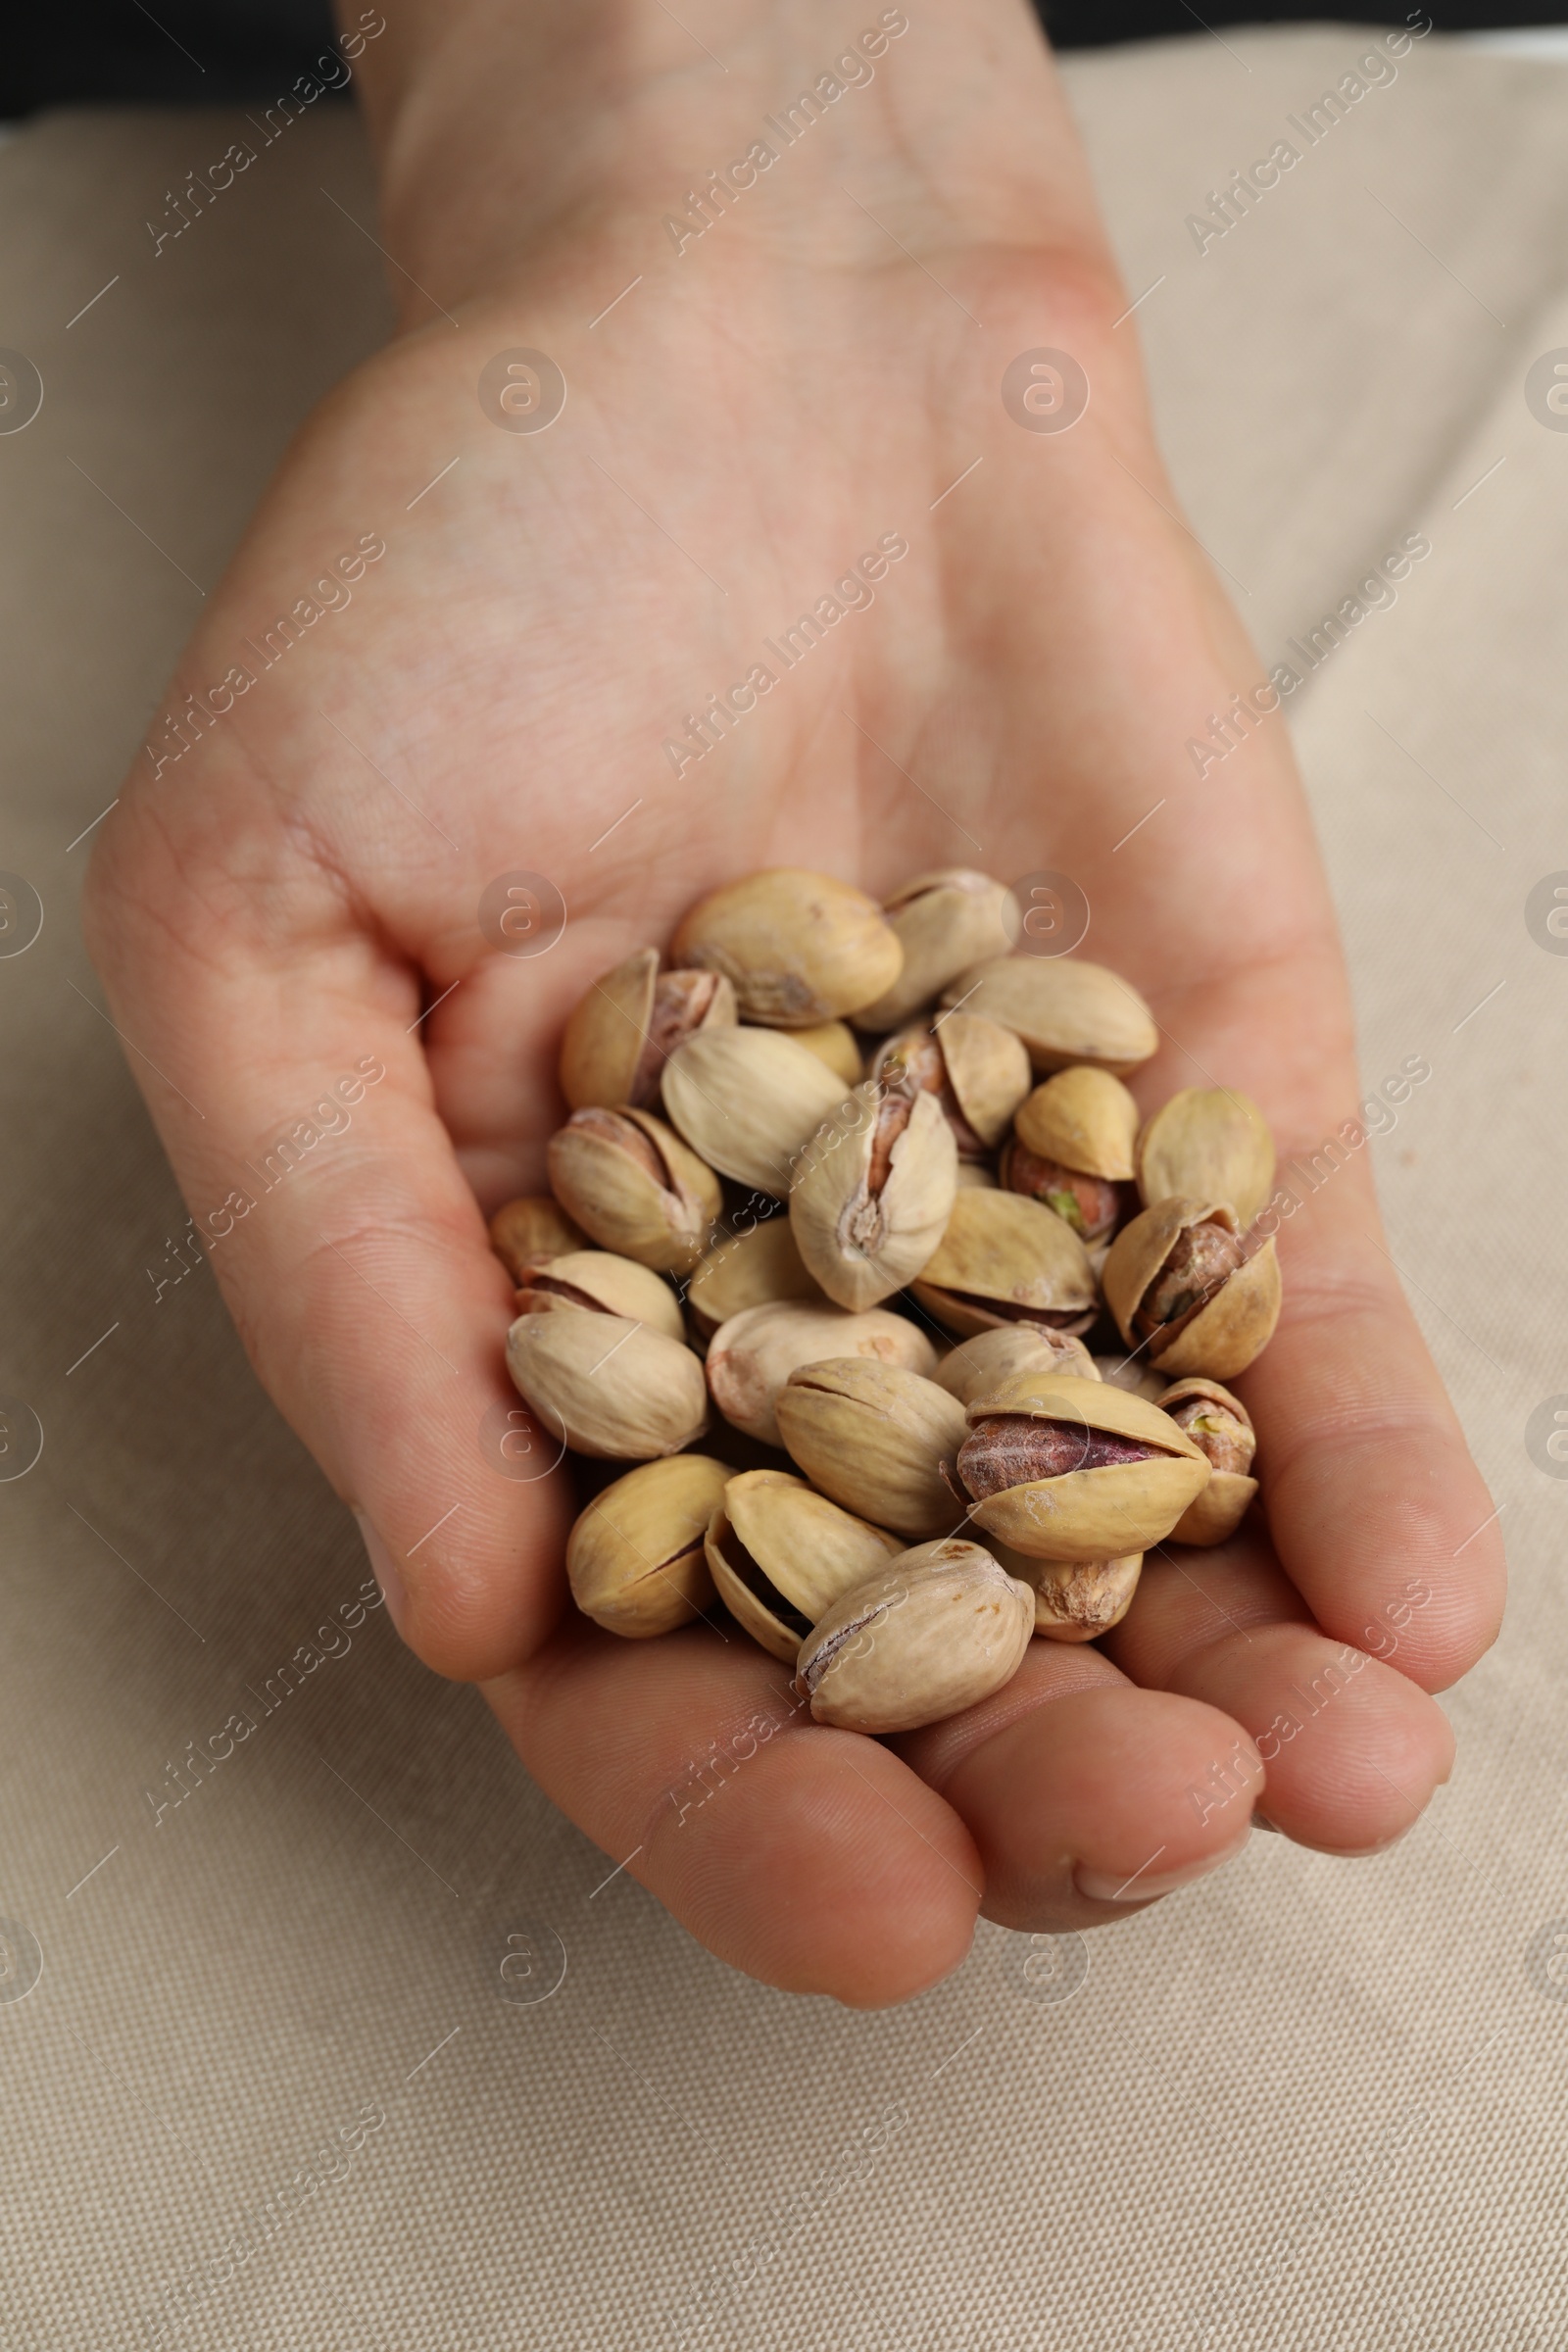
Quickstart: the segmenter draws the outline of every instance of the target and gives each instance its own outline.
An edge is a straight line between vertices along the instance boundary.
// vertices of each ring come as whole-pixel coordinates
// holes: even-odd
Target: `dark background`
[[[159,0],[153,15],[132,0],[75,0],[74,6],[48,13],[33,8],[6,38],[0,61],[0,119],[13,119],[48,106],[111,101],[154,104],[269,102],[286,90],[334,37],[326,0]],[[1062,48],[1198,32],[1212,24],[1331,21],[1395,25],[1410,20],[1411,0],[1371,0],[1341,18],[1320,0],[1198,0],[1196,9],[1185,0],[1037,0],[1052,37]],[[1553,24],[1568,16],[1566,0],[1424,0],[1415,16],[1428,15],[1439,30]]]

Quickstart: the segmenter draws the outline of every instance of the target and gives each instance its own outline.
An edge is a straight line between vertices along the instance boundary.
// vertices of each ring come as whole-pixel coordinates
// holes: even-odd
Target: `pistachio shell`
[[[1000,957],[965,970],[945,990],[944,1001],[1010,1027],[1023,1039],[1035,1069],[1048,1072],[1075,1063],[1093,1063],[1119,1075],[1139,1066],[1155,1053],[1159,1036],[1148,1007],[1132,986],[1104,967],[1069,956],[1050,958],[1025,956]]]
[[[834,878],[802,869],[781,867],[756,873],[711,892],[685,915],[670,950],[675,962],[723,972],[733,982],[744,1018],[789,1029],[808,1028],[856,1011],[890,989],[902,970],[903,949],[878,906],[860,891]]]
[[[868,1733],[890,1734],[944,1720],[1003,1689],[1020,1667],[1033,1631],[1034,1594],[978,1544],[950,1538],[911,1547],[837,1602],[800,1646],[796,1686],[818,1722]]]
[[[663,1101],[674,1126],[709,1166],[760,1193],[782,1198],[788,1193],[794,1172],[792,1162],[820,1125],[840,1108],[846,1090],[824,1062],[793,1038],[761,1027],[706,1030],[680,1045],[664,1069]]]
[[[1015,900],[1006,886],[973,869],[948,869],[912,877],[888,899],[884,911],[905,952],[903,971],[883,996],[859,1009],[859,1026],[877,1034],[897,1028],[931,1002],[958,971],[1010,950],[1018,935],[1019,917]]]
[[[1031,1085],[1031,1071],[1027,1050],[1015,1033],[995,1021],[964,1011],[954,1011],[945,1015],[937,1029],[954,1094],[966,1124],[986,1147],[994,1146],[1004,1136]]]
[[[1280,1273],[1272,1237],[1223,1281],[1192,1316],[1144,1341],[1134,1327],[1143,1300],[1184,1231],[1210,1221],[1234,1236],[1239,1230],[1238,1214],[1229,1203],[1178,1196],[1148,1207],[1116,1237],[1102,1271],[1105,1301],[1127,1343],[1165,1375],[1203,1374],[1219,1380],[1233,1377],[1252,1362],[1272,1335],[1281,1306]]]
[[[805,1635],[843,1594],[875,1574],[901,1549],[901,1542],[818,1494],[792,1473],[762,1469],[732,1478],[713,1513],[707,1537],[707,1555],[714,1586],[731,1614],[770,1654],[793,1665]]]
[[[699,1263],[687,1287],[687,1302],[699,1331],[707,1335],[747,1307],[788,1300],[824,1302],[820,1288],[804,1267],[787,1215],[776,1215],[716,1243]]]
[[[570,1106],[648,1106],[658,1099],[663,1063],[676,1043],[704,1026],[734,1025],[738,1016],[734,989],[720,974],[675,970],[660,975],[658,951],[646,947],[593,982],[568,1017],[560,1057],[560,1083]]]
[[[774,1400],[781,1438],[792,1457],[818,1490],[876,1523],[915,1538],[950,1530],[962,1519],[963,1507],[941,1475],[941,1463],[954,1460],[967,1431],[961,1406],[932,1381],[902,1367],[855,1357],[820,1361],[795,1370]]]
[[[1198,1446],[1154,1404],[1107,1384],[1026,1373],[1006,1381],[989,1396],[971,1400],[965,1415],[970,1428],[1002,1415],[1078,1424],[1087,1438],[1098,1431],[1153,1448],[1144,1459],[1071,1471],[1003,1489],[972,1504],[973,1523],[1033,1558],[1096,1564],[1150,1548],[1164,1540],[1208,1480],[1209,1465]]]
[[[1146,1205],[1176,1196],[1230,1202],[1244,1228],[1250,1225],[1270,1195],[1275,1165],[1273,1139],[1262,1113],[1250,1100],[1228,1089],[1187,1089],[1178,1093],[1149,1119],[1137,1140],[1136,1161],[1140,1194]]]
[[[514,1384],[544,1424],[575,1450],[592,1456],[642,1461],[676,1453],[702,1436],[708,1425],[708,1396],[701,1364],[690,1348],[636,1322],[605,1314],[552,1313],[520,1315],[508,1333],[507,1361]]]
[[[1102,1355],[1093,1359],[1100,1376],[1104,1382],[1157,1403],[1165,1393],[1168,1385],[1165,1374],[1151,1368],[1141,1354],[1111,1356]]]
[[[790,1031],[792,1038],[822,1060],[847,1089],[858,1086],[865,1074],[862,1054],[854,1033],[845,1021],[835,1020]]]
[[[858,1088],[829,1126],[814,1137],[803,1156],[790,1196],[789,1216],[803,1262],[829,1297],[848,1309],[864,1310],[901,1289],[926,1264],[941,1241],[956,1200],[957,1159],[954,1136],[935,1096],[872,1081]]]
[[[545,1197],[523,1197],[508,1202],[490,1219],[489,1231],[491,1246],[516,1283],[523,1267],[542,1263],[547,1257],[588,1248],[588,1238],[553,1199]]]
[[[1236,1530],[1259,1488],[1259,1482],[1245,1470],[1212,1468],[1209,1482],[1173,1530],[1173,1541],[1198,1546],[1212,1545],[1227,1540]],[[1213,1401],[1250,1432],[1250,1418],[1241,1400],[1219,1383],[1203,1377],[1186,1377],[1173,1384],[1157,1398],[1161,1409],[1173,1414],[1181,1405],[1195,1398]]]
[[[991,1393],[1008,1379],[1022,1373],[1100,1379],[1100,1371],[1081,1341],[1027,1324],[1005,1324],[984,1331],[956,1346],[941,1361],[932,1377],[964,1406],[974,1397]]]
[[[987,1189],[959,1191],[941,1243],[911,1287],[915,1300],[960,1338],[1004,1323],[1038,1320],[1054,1328],[1080,1332],[1093,1321],[1097,1303],[1093,1270],[1078,1237],[1050,1209],[1019,1195]]]
[[[1121,1622],[1130,1609],[1141,1575],[1144,1553],[1094,1563],[1028,1560],[1003,1546],[1003,1563],[1031,1587],[1035,1596],[1035,1632],[1050,1640],[1083,1643],[1096,1640]]]
[[[685,1270],[701,1256],[723,1198],[710,1169],[662,1121],[638,1109],[585,1106],[551,1138],[547,1159],[555,1195],[593,1240],[605,1248],[660,1271]]]
[[[606,1487],[578,1516],[567,1542],[566,1568],[577,1607],[612,1633],[635,1639],[662,1635],[701,1614],[712,1601],[712,1589],[704,1549],[706,1532],[729,1475],[724,1465],[702,1454],[683,1453],[644,1464]]]
[[[907,1318],[878,1307],[854,1315],[822,1298],[815,1302],[772,1302],[740,1312],[718,1328],[709,1348],[707,1369],[710,1390],[726,1421],[773,1446],[785,1444],[775,1415],[776,1397],[791,1374],[803,1365],[859,1356],[925,1375],[935,1367],[935,1350],[924,1333]]]
[[[679,1306],[668,1285],[651,1269],[631,1259],[602,1250],[571,1251],[521,1269],[515,1300],[519,1313],[595,1310],[637,1322],[684,1344],[685,1336]]]
[[[1015,1134],[1028,1151],[1072,1169],[1109,1181],[1132,1179],[1139,1114],[1135,1099],[1119,1079],[1103,1068],[1082,1063],[1059,1071],[1037,1087],[1016,1112]]]

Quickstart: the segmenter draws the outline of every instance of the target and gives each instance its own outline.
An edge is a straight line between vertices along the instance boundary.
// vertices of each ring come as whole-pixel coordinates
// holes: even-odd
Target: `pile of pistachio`
[[[668,955],[645,948],[594,982],[567,1021],[560,1073],[570,1116],[548,1145],[552,1198],[513,1200],[492,1220],[492,1243],[517,1285],[508,1368],[540,1429],[581,1456],[636,1465],[594,1494],[571,1530],[566,1563],[576,1605],[613,1634],[656,1637],[723,1608],[758,1643],[796,1669],[796,1690],[817,1720],[878,1734],[928,1725],[993,1693],[1017,1671],[1032,1636],[1089,1642],[1127,1614],[1146,1552],[1167,1541],[1209,1545],[1231,1535],[1257,1491],[1248,1410],[1227,1388],[1270,1339],[1281,1304],[1275,1246],[1250,1229],[1273,1182],[1273,1145],[1260,1111],[1230,1090],[1185,1089],[1145,1121],[1123,1078],[1155,1053],[1159,1033],[1137,992],[1095,962],[1019,953],[1019,908],[1005,886],[968,869],[918,875],[881,906],[854,887],[812,872],[774,868],[718,889],[686,914]]]

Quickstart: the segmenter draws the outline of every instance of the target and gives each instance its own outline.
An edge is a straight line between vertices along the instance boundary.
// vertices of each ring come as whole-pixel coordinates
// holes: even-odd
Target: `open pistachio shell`
[[[706,1025],[733,1025],[738,1017],[734,990],[720,974],[692,971],[659,972],[659,951],[645,947],[594,981],[567,1018],[560,1060],[560,1080],[566,1102],[574,1108],[588,1105],[648,1107],[658,1099],[663,1061],[678,1040]]]
[[[1008,1379],[1023,1373],[1100,1379],[1100,1370],[1080,1340],[1030,1325],[1006,1324],[982,1332],[958,1345],[941,1359],[932,1378],[964,1406],[976,1396],[989,1394]]]
[[[1150,1449],[1143,1458],[1066,1471],[1002,1488],[975,1500],[970,1513],[975,1524],[1015,1549],[1036,1558],[1092,1564],[1144,1551],[1165,1539],[1208,1480],[1210,1466],[1199,1447],[1155,1405],[1107,1384],[1026,1373],[1006,1381],[989,1396],[975,1398],[965,1410],[971,1432],[1001,1420],[1046,1421],[1081,1432],[1085,1450],[1098,1434]],[[967,1465],[960,1455],[957,1472],[962,1479]]]
[[[913,877],[890,897],[883,909],[904,950],[904,966],[896,981],[881,997],[858,1010],[858,1025],[876,1034],[898,1028],[930,1003],[956,973],[978,962],[1006,953],[1016,942],[1019,924],[1018,906],[1008,887],[974,869],[947,869]]]
[[[871,1734],[891,1734],[945,1720],[1002,1689],[1021,1666],[1033,1630],[1033,1593],[978,1544],[951,1537],[911,1547],[838,1601],[800,1645],[796,1684],[816,1721]]]
[[[931,1380],[896,1365],[855,1357],[811,1363],[795,1371],[776,1396],[774,1408],[784,1444],[798,1466],[820,1492],[878,1524],[920,1539],[949,1531],[962,1520],[963,1506],[942,1476],[942,1462],[954,1460],[967,1431],[961,1406]]]
[[[793,1372],[804,1365],[859,1355],[925,1375],[935,1366],[935,1351],[927,1336],[909,1319],[879,1307],[853,1314],[820,1298],[814,1301],[777,1301],[742,1310],[715,1331],[707,1353],[707,1375],[711,1395],[725,1420],[760,1441],[776,1446],[784,1444],[775,1413],[777,1396]]]
[[[702,1366],[690,1348],[633,1321],[604,1313],[522,1314],[512,1324],[507,1343],[507,1364],[514,1385],[547,1430],[576,1451],[596,1457],[643,1461],[678,1452],[703,1435],[708,1425],[708,1396]]]
[[[1107,1069],[1082,1063],[1059,1071],[1035,1088],[1015,1114],[1015,1134],[1028,1151],[1077,1171],[1111,1181],[1129,1181],[1135,1173],[1134,1149],[1139,1123],[1138,1106],[1127,1087]]]
[[[1010,1027],[1022,1038],[1036,1071],[1051,1071],[1075,1063],[1092,1063],[1120,1075],[1136,1068],[1155,1053],[1159,1036],[1146,1003],[1130,985],[1105,967],[1065,956],[1052,958],[1024,955],[1001,957],[964,970],[944,992],[944,1002]]]
[[[854,1032],[845,1021],[835,1020],[790,1031],[793,1040],[817,1056],[849,1089],[858,1086],[865,1075],[863,1058]]]
[[[812,1491],[805,1481],[788,1472],[762,1469],[733,1477],[716,1504],[707,1535],[707,1556],[714,1587],[732,1615],[772,1655],[792,1665],[809,1629],[847,1592],[880,1571],[902,1548],[902,1540],[888,1535]]]
[[[489,1232],[491,1246],[516,1283],[524,1267],[541,1263],[548,1257],[588,1248],[588,1238],[555,1200],[545,1197],[522,1197],[508,1202],[490,1219]]]
[[[1275,1169],[1274,1144],[1268,1125],[1255,1103],[1231,1090],[1187,1088],[1178,1093],[1148,1120],[1137,1140],[1136,1168],[1140,1192],[1146,1206],[1175,1196],[1230,1202],[1244,1228],[1250,1224],[1269,1197]]]
[[[644,1464],[607,1486],[578,1516],[567,1542],[566,1570],[576,1606],[608,1631],[633,1639],[659,1636],[692,1620],[712,1603],[712,1587],[705,1556],[705,1535],[730,1474],[724,1465],[701,1454],[683,1453]]]
[[[1207,1484],[1173,1531],[1173,1541],[1203,1547],[1221,1543],[1235,1532],[1260,1486],[1248,1470],[1214,1465]],[[1227,1422],[1239,1422],[1250,1441],[1251,1433],[1250,1418],[1241,1400],[1219,1383],[1202,1377],[1186,1377],[1164,1391],[1158,1400],[1161,1409],[1171,1413],[1194,1401],[1216,1404]],[[1201,1429],[1194,1431],[1190,1422],[1186,1426],[1205,1451],[1210,1450]],[[1251,1448],[1243,1445],[1250,1461]]]
[[[1070,1333],[1082,1332],[1093,1320],[1098,1304],[1093,1270],[1080,1240],[1054,1211],[1021,1196],[1000,1191],[964,1189],[957,1194],[941,1244],[910,1286],[916,1301],[960,1339],[1004,1323],[1035,1321]]]
[[[787,1215],[776,1215],[717,1241],[696,1267],[687,1286],[687,1303],[699,1332],[710,1336],[720,1324],[749,1307],[789,1300],[824,1302],[820,1288],[804,1267]]]
[[[713,891],[689,911],[678,928],[670,951],[673,962],[722,972],[733,984],[744,1018],[787,1029],[808,1028],[852,1013],[880,996],[897,981],[904,961],[902,946],[874,902],[860,891],[834,878],[803,869],[782,867],[760,871]]]
[[[1221,1381],[1238,1375],[1255,1358],[1274,1332],[1281,1306],[1280,1272],[1272,1237],[1209,1291],[1203,1301],[1148,1335],[1137,1327],[1140,1309],[1186,1234],[1210,1223],[1236,1238],[1241,1222],[1229,1202],[1178,1197],[1149,1206],[1118,1235],[1104,1262],[1104,1298],[1130,1348],[1136,1348],[1152,1368],[1172,1377],[1199,1373]]]
[[[707,1244],[723,1196],[710,1169],[663,1123],[641,1109],[584,1106],[551,1139],[548,1149],[549,1177],[558,1199],[586,1233],[604,1248],[661,1271],[683,1271],[696,1263]]]
[[[1121,1558],[1093,1563],[1030,1560],[1006,1546],[998,1547],[1004,1565],[1032,1588],[1035,1598],[1035,1633],[1053,1641],[1081,1643],[1094,1641],[1122,1621],[1130,1609],[1140,1579],[1144,1556],[1140,1551]]]
[[[517,1277],[516,1304],[519,1314],[568,1310],[604,1312],[638,1322],[683,1344],[686,1336],[678,1304],[669,1286],[646,1265],[611,1252],[580,1250],[525,1266]]]
[[[837,1115],[806,1148],[790,1194],[789,1216],[803,1262],[828,1296],[846,1308],[862,1311],[899,1291],[926,1264],[941,1241],[956,1196],[956,1151],[953,1133],[934,1095],[871,1081],[858,1088]]]
[[[966,1010],[953,1010],[942,1019],[938,1031],[953,1091],[962,1117],[983,1145],[991,1148],[1003,1139],[1029,1091],[1032,1074],[1027,1050],[1014,1031]]]
[[[838,1112],[846,1089],[824,1061],[791,1037],[762,1027],[704,1030],[679,1046],[663,1070],[663,1101],[670,1120],[707,1165],[760,1193],[783,1199],[793,1181],[796,1157],[820,1126]]]

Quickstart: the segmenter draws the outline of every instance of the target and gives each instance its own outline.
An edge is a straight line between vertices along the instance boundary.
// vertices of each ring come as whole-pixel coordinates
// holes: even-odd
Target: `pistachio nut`
[[[935,1096],[953,1129],[959,1153],[976,1160],[1002,1139],[1029,1089],[1031,1072],[1026,1049],[1015,1034],[995,1022],[954,1010],[932,1025],[917,1023],[899,1032],[884,1045],[875,1062],[875,1075],[886,1076],[902,1069],[912,1083]]]
[[[858,1022],[862,1028],[877,1033],[895,1029],[931,1003],[959,970],[1005,953],[1015,944],[1019,927],[1018,907],[1009,888],[977,870],[956,868],[918,875],[906,882],[886,901],[884,911],[904,950],[904,969],[883,996],[859,1009]]]
[[[854,1032],[845,1021],[835,1020],[790,1031],[793,1040],[820,1058],[847,1089],[858,1086],[865,1074],[863,1057]]]
[[[1128,1346],[1145,1353],[1151,1366],[1175,1377],[1197,1372],[1228,1380],[1250,1364],[1273,1334],[1281,1304],[1280,1275],[1273,1238],[1255,1247],[1241,1235],[1238,1214],[1229,1203],[1177,1196],[1148,1207],[1115,1238],[1103,1268],[1104,1298]]]
[[[598,1312],[636,1321],[682,1344],[686,1338],[679,1307],[670,1287],[645,1264],[606,1251],[577,1250],[551,1257],[523,1267],[517,1275],[516,1307],[522,1314],[564,1309]]]
[[[1158,1399],[1160,1405],[1203,1451],[1211,1466],[1209,1482],[1173,1530],[1173,1541],[1196,1545],[1210,1545],[1225,1541],[1235,1532],[1258,1489],[1258,1481],[1250,1475],[1256,1442],[1250,1416],[1239,1398],[1215,1381],[1190,1376],[1175,1383]]]
[[[1272,1137],[1262,1113],[1250,1099],[1227,1089],[1188,1088],[1178,1093],[1148,1120],[1137,1140],[1136,1168],[1141,1197],[1146,1206],[1176,1196],[1229,1202],[1245,1230],[1269,1198],[1276,1163]]]
[[[972,1498],[974,1523],[1020,1552],[1042,1559],[1092,1564],[1149,1549],[1167,1536],[1209,1478],[1209,1464],[1200,1448],[1159,1407],[1105,1383],[1024,1373],[968,1404],[968,1434],[956,1457],[957,1476]]]
[[[708,1564],[719,1596],[736,1620],[773,1656],[792,1664],[811,1628],[842,1595],[881,1570],[902,1549],[902,1540],[873,1527],[816,1493],[803,1480],[788,1472],[761,1468],[733,1477],[714,1507],[706,1541]]]
[[[991,1393],[1009,1378],[1026,1373],[1098,1380],[1102,1375],[1081,1340],[1034,1325],[1009,1323],[983,1331],[954,1348],[941,1360],[932,1378],[965,1406],[976,1396]]]
[[[1035,1597],[1035,1632],[1054,1641],[1073,1642],[1093,1642],[1121,1622],[1131,1607],[1141,1574],[1144,1554],[1137,1552],[1121,1558],[1093,1563],[1035,1560],[1016,1570],[1031,1587]]]
[[[687,1303],[699,1333],[710,1337],[719,1326],[748,1307],[789,1300],[810,1300],[823,1304],[821,1290],[803,1264],[787,1215],[779,1214],[717,1241],[696,1267],[687,1286]]]
[[[964,970],[945,991],[943,1001],[1010,1027],[1022,1038],[1036,1071],[1048,1072],[1076,1063],[1091,1063],[1120,1076],[1140,1065],[1155,1053],[1159,1036],[1146,1003],[1128,983],[1103,966],[1065,956],[1052,958],[1023,955],[996,958]]]
[[[906,1317],[878,1307],[853,1314],[819,1298],[815,1302],[777,1301],[742,1310],[718,1328],[710,1345],[706,1368],[710,1394],[727,1422],[772,1446],[785,1444],[774,1412],[777,1396],[793,1372],[804,1365],[858,1356],[926,1375],[935,1367],[935,1349],[920,1328]]]
[[[1093,1359],[1100,1377],[1111,1385],[1154,1402],[1160,1402],[1169,1385],[1166,1375],[1151,1368],[1141,1354],[1100,1355]]]
[[[1121,1197],[1116,1184],[1097,1175],[1078,1171],[1055,1160],[1038,1155],[1014,1136],[1004,1145],[1000,1161],[1000,1176],[1003,1189],[1041,1203],[1063,1220],[1090,1250],[1109,1240],[1121,1211]]]
[[[798,1466],[821,1493],[878,1524],[920,1539],[953,1529],[963,1508],[942,1476],[942,1461],[955,1459],[966,1432],[962,1407],[931,1380],[901,1366],[855,1356],[816,1362],[796,1369],[776,1395],[774,1408],[783,1443]]]
[[[677,1043],[704,1026],[736,1023],[735,991],[719,972],[675,970],[660,974],[658,950],[645,947],[594,981],[567,1019],[560,1059],[560,1083],[570,1107],[630,1105],[644,1109],[657,1101],[664,1061]]]
[[[659,1636],[692,1620],[711,1604],[713,1593],[705,1554],[705,1535],[730,1474],[724,1465],[702,1454],[682,1453],[641,1465],[606,1487],[579,1514],[567,1542],[566,1560],[568,1579],[577,1607],[610,1632],[633,1639]]]
[[[1127,1087],[1107,1069],[1082,1063],[1058,1071],[1035,1088],[1016,1113],[1013,1129],[1020,1143],[1032,1153],[1078,1172],[1115,1182],[1131,1180],[1135,1173],[1134,1149],[1140,1124],[1137,1103]]]
[[[846,1089],[824,1061],[794,1038],[765,1028],[744,1026],[733,1029],[710,1028],[682,1043],[664,1068],[663,1099],[667,1114],[680,1134],[709,1166],[760,1193],[782,1198],[791,1186],[794,1159],[821,1124],[838,1112]]]
[[[952,1131],[932,1094],[874,1079],[858,1088],[838,1114],[807,1147],[790,1194],[789,1216],[803,1262],[829,1297],[848,1309],[862,1311],[904,1287],[925,1264],[940,1244],[956,1197],[956,1151]]]
[[[541,1263],[547,1257],[588,1248],[588,1238],[553,1199],[546,1197],[521,1197],[504,1204],[489,1221],[490,1245],[516,1283],[523,1267]]]
[[[832,877],[797,868],[781,867],[758,872],[711,892],[685,915],[672,942],[671,958],[679,964],[719,971],[733,982],[743,1017],[786,1029],[808,1028],[853,1012],[883,995],[897,981],[903,965],[903,948],[875,903],[862,892]]]
[[[915,1300],[960,1339],[1004,1323],[1031,1323],[1069,1333],[1080,1333],[1094,1321],[1097,1299],[1093,1271],[1082,1244],[1062,1219],[1041,1204],[1008,1192],[965,1189],[958,1193],[940,1246],[910,1287]]]
[[[507,1344],[508,1368],[515,1387],[546,1427],[578,1452],[598,1457],[643,1461],[676,1453],[702,1436],[708,1425],[708,1396],[701,1363],[689,1348],[635,1321],[603,1313],[532,1313],[519,1316],[512,1325]]]
[[[723,1200],[712,1171],[662,1122],[641,1109],[587,1106],[575,1111],[547,1147],[550,1181],[558,1200],[595,1243],[659,1271],[683,1271],[698,1262]]]
[[[1034,1627],[1034,1593],[979,1544],[950,1537],[911,1547],[839,1600],[800,1646],[795,1685],[817,1722],[872,1734],[892,1734],[944,1720],[1003,1689],[1022,1665]]]

